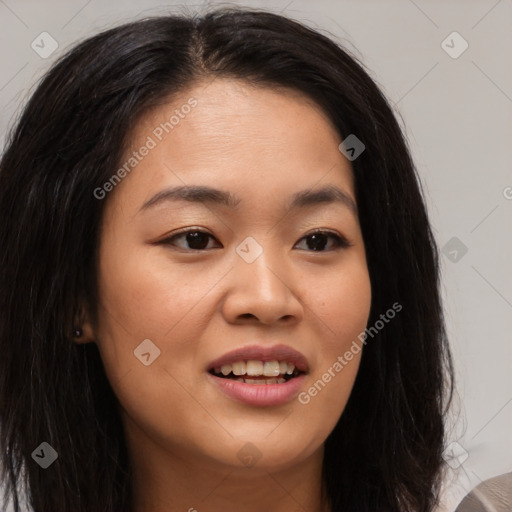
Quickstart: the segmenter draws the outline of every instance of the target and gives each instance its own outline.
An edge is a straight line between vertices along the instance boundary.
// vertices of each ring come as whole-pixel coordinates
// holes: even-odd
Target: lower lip
[[[208,373],[209,377],[219,389],[231,398],[250,405],[259,406],[272,406],[281,405],[290,401],[297,396],[304,382],[305,378],[304,373],[281,384],[249,384],[230,379],[221,378]]]

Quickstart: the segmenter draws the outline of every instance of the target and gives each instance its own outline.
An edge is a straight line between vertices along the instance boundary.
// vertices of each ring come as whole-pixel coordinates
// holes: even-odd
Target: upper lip
[[[208,364],[208,371],[220,366],[234,363],[240,361],[254,360],[261,361],[283,361],[292,363],[299,371],[308,372],[308,362],[304,355],[289,346],[283,345],[277,345],[270,347],[265,347],[256,345],[252,345],[236,349],[223,355]]]

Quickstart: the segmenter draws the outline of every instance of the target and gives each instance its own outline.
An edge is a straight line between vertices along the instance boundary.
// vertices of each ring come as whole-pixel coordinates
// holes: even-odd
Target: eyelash
[[[324,250],[320,251],[308,250],[305,252],[312,252],[316,253],[329,252],[333,250],[345,249],[352,245],[345,237],[335,232],[321,229],[317,229],[309,233],[300,239],[299,242],[313,235],[324,235],[332,238],[336,240],[336,248],[329,250]],[[209,233],[200,229],[188,229],[177,233],[170,237],[163,240],[158,243],[165,245],[176,246],[171,242],[178,238],[183,237],[191,233],[200,233],[215,239],[215,237]],[[178,248],[185,251],[204,252],[212,249],[188,249]]]

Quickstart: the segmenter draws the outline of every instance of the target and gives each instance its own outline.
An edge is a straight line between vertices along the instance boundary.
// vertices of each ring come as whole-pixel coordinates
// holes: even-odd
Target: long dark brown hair
[[[198,16],[161,16],[125,24],[89,38],[66,53],[43,78],[11,132],[0,165],[0,415],[3,482],[17,512],[21,509],[19,488],[25,486],[28,504],[37,512],[131,512],[131,472],[115,396],[105,374],[96,344],[73,344],[71,337],[75,320],[84,304],[93,320],[98,309],[96,256],[104,201],[93,195],[118,169],[126,141],[138,120],[148,108],[206,78],[237,78],[272,88],[286,87],[306,94],[323,109],[343,138],[354,133],[367,148],[353,163],[358,206],[372,288],[371,326],[392,303],[402,304],[402,310],[365,348],[353,391],[339,422],[326,441],[323,478],[325,494],[334,512],[431,511],[439,495],[444,433],[444,414],[451,398],[453,375],[446,339],[439,288],[438,255],[419,182],[404,136],[386,99],[358,61],[333,40],[283,16],[251,9],[223,8]],[[56,462],[45,471],[30,456],[43,440],[60,454]]]

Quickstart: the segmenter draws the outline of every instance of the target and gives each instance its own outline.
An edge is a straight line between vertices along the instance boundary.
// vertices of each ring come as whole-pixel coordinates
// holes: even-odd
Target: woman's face
[[[285,468],[322,451],[323,443],[343,412],[357,372],[360,356],[353,343],[365,328],[369,315],[371,292],[362,236],[357,216],[351,165],[338,149],[340,137],[321,110],[299,93],[253,87],[241,81],[221,79],[197,85],[167,104],[155,108],[136,126],[125,161],[124,179],[107,194],[99,254],[99,322],[95,335],[109,380],[119,400],[123,421],[130,443],[141,453],[152,448],[185,460],[200,460],[202,464],[236,466],[257,464],[261,468]],[[174,188],[202,187],[218,191],[181,196]],[[286,374],[295,366],[302,370],[298,376]],[[343,355],[353,347],[350,362]],[[331,194],[314,194],[327,187]],[[329,233],[312,235],[315,230]]]

